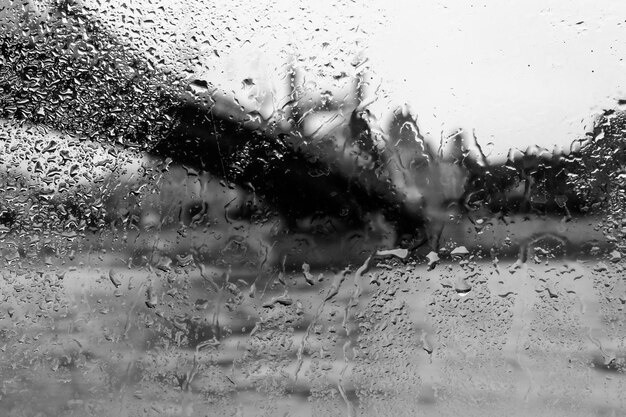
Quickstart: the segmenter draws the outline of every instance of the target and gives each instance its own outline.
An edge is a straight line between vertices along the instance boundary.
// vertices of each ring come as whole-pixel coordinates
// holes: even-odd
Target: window
[[[625,414],[626,341],[624,264],[626,157],[623,64],[624,7],[621,3],[469,2],[454,4],[368,1],[316,2],[270,1],[23,0],[0,4],[0,416],[297,416],[508,415],[617,416]]]

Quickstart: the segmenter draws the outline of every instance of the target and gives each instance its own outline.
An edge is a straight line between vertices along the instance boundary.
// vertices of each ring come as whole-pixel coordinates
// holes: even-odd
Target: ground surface
[[[617,416],[626,414],[624,360],[626,290],[621,263],[605,259],[535,258],[523,265],[510,258],[499,261],[467,258],[444,259],[431,270],[424,262],[383,255],[342,268],[259,266],[258,260],[222,249],[212,260],[193,253],[166,253],[164,248],[143,259],[124,252],[95,250],[27,265],[26,259],[6,259],[0,282],[0,414],[10,416],[145,416],[370,415],[510,415]]]

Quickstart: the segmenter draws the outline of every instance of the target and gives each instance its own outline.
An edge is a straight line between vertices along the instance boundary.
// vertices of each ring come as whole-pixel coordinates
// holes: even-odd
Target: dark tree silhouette
[[[356,84],[353,107],[345,125],[333,133],[345,132],[345,143],[357,149],[372,163],[364,166],[355,163],[355,158],[329,140],[313,140],[304,133],[305,114],[318,108],[328,111],[337,110],[316,102],[305,106],[296,93],[297,74],[294,70],[290,79],[293,101],[287,109],[294,123],[287,132],[271,121],[253,121],[234,106],[217,99],[216,89],[206,80],[187,81],[158,71],[73,2],[65,1],[42,17],[16,7],[3,10],[4,29],[0,39],[0,117],[35,124],[42,124],[67,133],[143,150],[223,177],[226,181],[252,187],[294,227],[299,219],[309,216],[328,216],[340,219],[350,227],[362,227],[365,212],[379,211],[396,224],[400,234],[418,235],[416,246],[426,241],[432,219],[425,208],[424,199],[434,199],[443,209],[453,203],[465,211],[487,207],[493,212],[536,211],[547,213],[569,213],[582,210],[609,194],[613,173],[624,166],[623,113],[606,113],[585,146],[569,155],[555,155],[544,152],[527,152],[500,165],[489,164],[475,141],[480,155],[472,157],[465,148],[463,135],[452,136],[453,148],[446,156],[430,149],[420,132],[414,117],[408,112],[396,111],[388,130],[384,150],[380,147],[368,121],[368,112],[361,102],[360,81]],[[466,177],[463,195],[447,202],[440,171],[435,169],[446,164],[456,166]],[[411,187],[423,194],[423,199],[410,201],[407,190]],[[520,184],[525,188],[522,196],[515,192]],[[12,222],[9,214],[3,216],[3,223]],[[398,172],[391,172],[389,167],[393,161]]]

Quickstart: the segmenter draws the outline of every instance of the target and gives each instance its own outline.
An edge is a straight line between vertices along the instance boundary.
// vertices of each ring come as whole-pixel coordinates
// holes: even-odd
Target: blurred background
[[[625,160],[620,4],[436,3],[318,2],[315,6],[294,2],[99,2],[53,1],[0,2],[0,414],[10,416],[417,415],[623,415],[626,284],[623,279]]]

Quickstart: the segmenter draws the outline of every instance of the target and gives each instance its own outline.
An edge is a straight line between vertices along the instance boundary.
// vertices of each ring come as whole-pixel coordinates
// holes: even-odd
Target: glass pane
[[[626,176],[623,19],[626,6],[618,2],[562,4],[539,2],[415,2],[181,1],[6,0],[0,6],[0,416],[396,416],[401,415],[618,416],[626,414],[626,343],[624,259]]]

